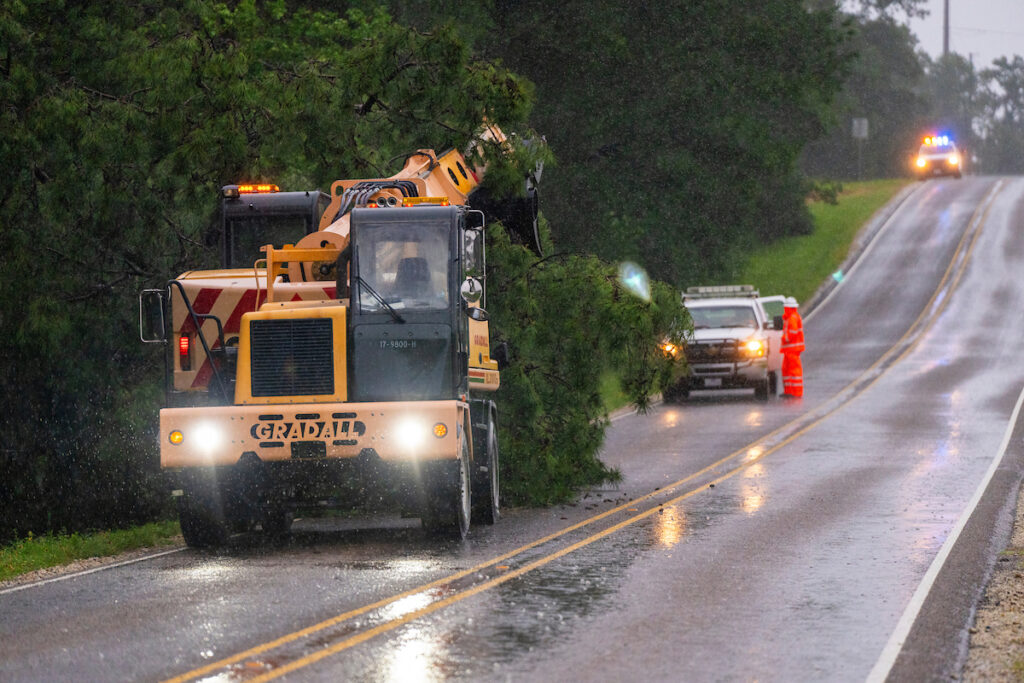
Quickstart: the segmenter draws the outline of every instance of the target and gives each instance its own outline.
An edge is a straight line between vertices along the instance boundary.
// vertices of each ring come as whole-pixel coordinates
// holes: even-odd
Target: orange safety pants
[[[802,366],[799,354],[784,354],[782,366],[782,378],[785,395],[797,397],[802,397],[803,393],[803,385]]]

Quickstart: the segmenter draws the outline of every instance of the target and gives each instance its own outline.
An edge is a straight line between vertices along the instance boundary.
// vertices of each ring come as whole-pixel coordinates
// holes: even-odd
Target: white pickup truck
[[[683,349],[689,372],[665,392],[665,400],[676,401],[687,398],[692,390],[753,388],[756,399],[765,400],[779,392],[782,360],[781,348],[783,295],[761,297],[752,285],[689,287],[683,297],[683,302],[693,320],[693,334],[686,337]]]

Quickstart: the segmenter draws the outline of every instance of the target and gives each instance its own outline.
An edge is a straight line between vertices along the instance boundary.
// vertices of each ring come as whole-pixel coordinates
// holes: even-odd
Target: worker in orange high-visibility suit
[[[782,375],[784,391],[783,395],[793,397],[803,397],[803,376],[800,355],[805,348],[802,319],[798,311],[797,301],[793,297],[789,297],[785,300],[783,317],[784,321],[781,348],[783,354]]]

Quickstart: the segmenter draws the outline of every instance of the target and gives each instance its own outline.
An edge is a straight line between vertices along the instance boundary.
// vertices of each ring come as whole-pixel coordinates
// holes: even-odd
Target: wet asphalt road
[[[830,296],[806,317],[805,398],[759,403],[743,392],[694,394],[689,402],[614,421],[602,456],[624,474],[619,487],[587,492],[574,507],[512,511],[494,528],[475,529],[463,545],[425,538],[410,519],[306,520],[281,547],[243,536],[221,553],[183,552],[0,595],[0,680],[198,680],[436,680],[454,678],[480,680],[864,680],[871,673],[900,680],[932,680],[957,671],[974,602],[1008,527],[1009,508],[1021,479],[1021,434],[1016,432],[987,492],[922,605],[901,651],[890,643],[919,587],[998,454],[1024,381],[1019,352],[1023,338],[1024,179],[968,178],[923,182],[912,189]]]

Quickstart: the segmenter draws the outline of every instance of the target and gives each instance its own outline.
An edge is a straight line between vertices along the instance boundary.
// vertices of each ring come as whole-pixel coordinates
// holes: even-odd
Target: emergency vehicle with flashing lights
[[[499,516],[497,410],[491,397],[508,356],[502,343],[492,353],[487,319],[484,238],[485,212],[467,205],[486,169],[482,159],[474,167],[456,149],[440,154],[422,148],[408,158],[402,171],[389,178],[335,181],[326,204],[316,192],[281,200],[285,193],[251,192],[241,186],[224,187],[223,270],[184,273],[162,289],[146,290],[140,294],[140,333],[144,341],[167,345],[168,407],[160,411],[161,467],[175,476],[179,518],[186,543],[197,548],[224,544],[231,532],[260,528],[267,534],[287,533],[296,510],[318,507],[350,507],[351,501],[330,498],[343,481],[349,488],[397,491],[405,513],[421,517],[426,528],[463,539],[471,522],[492,524]],[[536,193],[490,204],[489,217],[503,218],[512,233],[536,236]],[[474,144],[509,145],[500,130],[489,125]],[[273,217],[273,197],[293,208]],[[316,230],[307,232],[306,219],[320,215]],[[262,259],[254,249],[246,263],[245,252],[262,241]]]
[[[952,176],[959,179],[962,174],[963,158],[954,141],[947,135],[932,135],[924,138],[913,164],[916,177],[920,180],[936,176]]]
[[[763,400],[779,393],[782,361],[781,340],[783,326],[782,313],[785,297],[781,295],[762,297],[752,285],[690,286],[683,295],[683,302],[693,322],[693,333],[685,338],[682,350],[667,342],[663,344],[663,349],[672,356],[684,355],[688,372],[665,392],[665,400],[676,401],[687,398],[692,390],[709,390],[753,388],[756,399]]]

